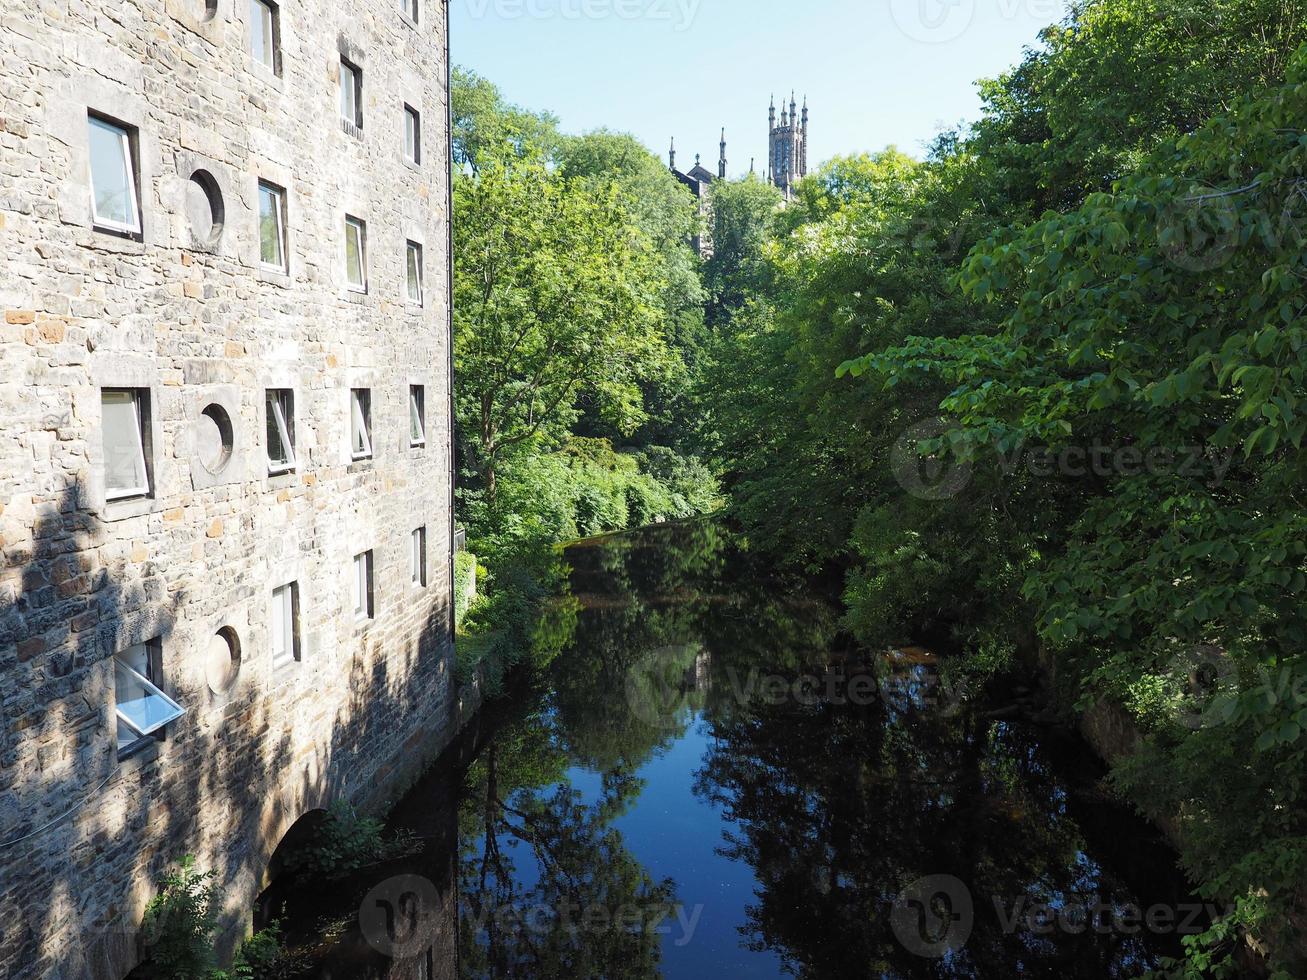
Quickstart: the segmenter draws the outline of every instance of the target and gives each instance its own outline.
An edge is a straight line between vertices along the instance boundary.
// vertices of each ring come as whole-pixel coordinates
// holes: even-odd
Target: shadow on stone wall
[[[449,603],[443,600],[422,625],[421,635],[393,651],[368,642],[351,656],[346,700],[336,709],[329,742],[295,754],[290,725],[274,713],[261,683],[244,683],[230,699],[218,697],[177,667],[199,652],[179,648],[174,636],[180,611],[204,584],[179,580],[152,561],[146,544],[120,543],[97,517],[81,509],[72,486],[54,501],[0,516],[0,723],[0,976],[52,976],[121,979],[137,963],[140,917],[163,872],[189,854],[201,870],[215,869],[226,913],[224,952],[229,953],[250,927],[253,906],[275,847],[300,817],[341,798],[374,812],[400,797],[453,734]],[[164,740],[125,760],[117,759],[111,656],[132,643],[158,638],[162,642],[166,689],[188,712],[167,728]],[[184,688],[168,683],[169,674],[189,679]]]

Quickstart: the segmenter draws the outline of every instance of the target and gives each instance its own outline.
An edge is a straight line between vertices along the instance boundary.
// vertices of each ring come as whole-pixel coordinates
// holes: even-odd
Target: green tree
[[[644,235],[628,221],[615,190],[578,185],[550,172],[538,161],[510,165],[490,164],[474,176],[459,176],[455,188],[455,356],[459,380],[455,401],[457,418],[473,445],[473,465],[493,508],[498,472],[505,455],[534,445],[537,440],[558,440],[578,416],[583,397],[621,431],[631,432],[645,419],[639,383],[666,362],[666,346],[655,310],[664,283]]]

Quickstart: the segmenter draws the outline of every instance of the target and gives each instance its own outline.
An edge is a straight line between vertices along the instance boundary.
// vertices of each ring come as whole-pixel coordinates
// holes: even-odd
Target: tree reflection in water
[[[624,815],[666,803],[647,795],[642,773],[681,742],[703,741],[702,763],[683,775],[710,820],[700,832],[718,840],[718,860],[748,864],[757,882],[734,941],[801,977],[1135,977],[1177,948],[1174,938],[1133,934],[1119,929],[1041,930],[1011,915],[1040,902],[1065,911],[1181,902],[1185,896],[1170,855],[1151,832],[1102,797],[1098,767],[1075,741],[1025,722],[999,719],[983,694],[959,704],[934,704],[936,667],[929,653],[872,659],[841,646],[837,610],[806,582],[779,576],[706,521],[584,543],[568,551],[574,595],[582,607],[573,644],[554,664],[548,686],[525,715],[502,731],[469,770],[460,811],[463,975],[478,977],[642,977],[659,975],[663,938],[649,928],[677,905],[722,899],[677,892],[676,867],[646,868],[660,857],[651,843],[621,833]],[[965,946],[938,959],[916,955],[895,935],[890,909],[905,886],[929,875],[951,875],[967,884],[974,899],[975,926]],[[797,698],[792,683],[806,676],[816,681]],[[856,677],[873,696],[850,697]]]

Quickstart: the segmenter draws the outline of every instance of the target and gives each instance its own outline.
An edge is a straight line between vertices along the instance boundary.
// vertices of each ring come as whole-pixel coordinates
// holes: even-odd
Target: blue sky
[[[747,172],[751,156],[766,162],[768,97],[808,96],[811,112],[811,165],[837,154],[880,149],[891,143],[916,156],[937,131],[978,115],[975,80],[996,75],[1019,60],[1024,47],[1036,42],[1040,28],[1063,17],[1066,0],[450,0],[453,60],[494,80],[512,102],[556,113],[568,133],[603,127],[631,132],[662,156],[672,135],[677,136],[678,164],[688,170],[697,151],[714,171],[720,128],[726,126],[731,175]]]

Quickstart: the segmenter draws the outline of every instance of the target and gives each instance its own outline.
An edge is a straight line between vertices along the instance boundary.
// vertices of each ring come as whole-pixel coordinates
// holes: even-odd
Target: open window
[[[287,666],[300,660],[300,649],[298,624],[299,600],[297,583],[292,582],[273,590],[271,606],[271,639],[272,659],[274,667]]]
[[[266,424],[269,473],[280,473],[292,470],[297,466],[295,451],[294,405],[293,391],[285,389],[269,389],[266,394]]]
[[[409,241],[406,248],[407,290],[407,298],[410,303],[419,306],[423,306],[423,250],[421,244]]]
[[[286,223],[286,205],[285,192],[282,188],[261,180],[258,184],[260,261],[263,267],[278,272],[287,271]]]
[[[351,456],[355,461],[373,457],[373,448],[371,426],[370,393],[369,389],[352,389],[350,399],[351,429]]]
[[[342,121],[359,129],[363,127],[362,70],[356,65],[342,57],[340,62],[339,83],[340,113]]]
[[[148,391],[141,389],[116,389],[106,388],[101,390],[103,462],[105,498],[110,501],[151,495],[152,490],[150,477],[148,435],[149,402]]]
[[[427,531],[425,526],[412,531],[411,542],[411,580],[413,585],[418,588],[424,588],[427,584],[427,568],[426,553]]]
[[[350,290],[358,292],[366,292],[368,287],[367,270],[367,251],[366,224],[360,219],[347,215],[345,222],[345,256],[346,280]]]
[[[142,233],[138,188],[138,176],[133,134],[125,127],[91,114],[88,118],[89,134],[88,145],[89,153],[93,223],[96,228],[124,235],[137,236]]]
[[[374,572],[373,551],[366,551],[354,557],[353,577],[354,581],[354,613],[356,621],[366,621],[374,618],[373,578]]]
[[[423,386],[417,385],[411,385],[409,402],[410,412],[410,447],[420,447],[426,444],[425,422],[425,390]]]
[[[186,711],[158,687],[162,676],[161,647],[158,641],[130,646],[113,657],[115,680],[115,711],[117,723],[117,743],[120,757],[144,742],[161,734],[165,726],[181,717]]]

